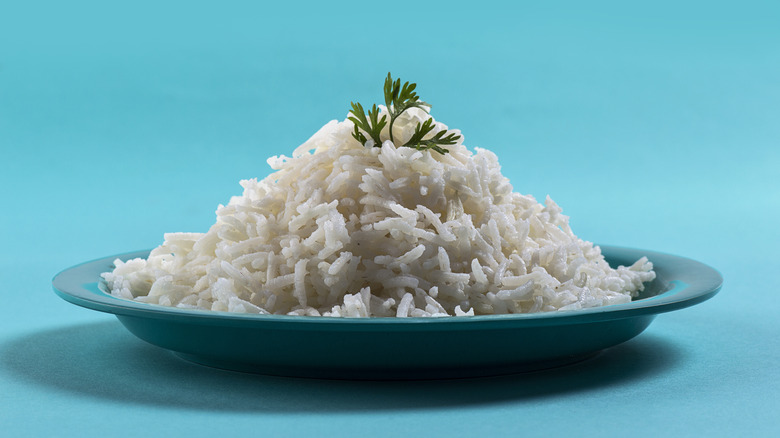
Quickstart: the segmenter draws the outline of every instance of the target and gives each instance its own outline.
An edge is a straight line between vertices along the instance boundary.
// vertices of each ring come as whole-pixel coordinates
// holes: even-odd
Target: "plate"
[[[129,301],[107,294],[99,275],[112,269],[114,259],[146,258],[149,251],[126,253],[83,263],[60,272],[53,278],[53,288],[60,297],[79,306],[114,314],[127,329],[142,340],[169,350],[189,361],[217,368],[272,375],[346,379],[431,379],[487,376],[532,371],[564,365],[587,359],[602,350],[625,342],[641,333],[658,314],[688,307],[709,299],[721,289],[722,277],[715,269],[691,259],[652,251],[601,245],[602,252],[611,266],[628,265],[645,255],[653,262],[657,278],[646,286],[642,294],[629,303],[579,310],[542,313],[433,318],[345,318],[244,314],[173,308]]]

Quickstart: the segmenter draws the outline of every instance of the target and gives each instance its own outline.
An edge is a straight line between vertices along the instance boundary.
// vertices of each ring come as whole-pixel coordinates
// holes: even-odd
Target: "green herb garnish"
[[[384,85],[385,103],[390,116],[389,129],[389,140],[394,142],[392,130],[394,122],[402,113],[411,108],[419,108],[428,113],[431,105],[421,100],[415,91],[417,84],[405,82],[402,87],[400,78],[393,81],[389,72]],[[387,124],[387,116],[383,115],[379,120],[379,110],[375,104],[366,114],[361,104],[352,102],[349,119],[354,123],[355,129],[351,136],[365,145],[370,137],[373,141],[375,147],[380,147],[382,143],[380,133]],[[424,138],[434,129],[433,118],[429,118],[422,123],[418,123],[414,133],[410,139],[401,146],[414,148],[418,150],[427,150],[431,149],[442,154],[450,152],[441,146],[456,144],[461,136],[457,134],[441,131],[429,138]],[[368,139],[362,132],[368,134]]]
[[[353,109],[349,112],[355,116],[348,118],[355,124],[355,130],[352,135],[365,146],[367,139],[359,130],[359,128],[368,133],[371,139],[373,139],[375,145],[380,146],[382,142],[379,135],[386,124],[386,116],[382,116],[381,120],[378,120],[379,110],[374,103],[372,109],[368,111],[368,119],[361,104],[352,102],[351,105]]]

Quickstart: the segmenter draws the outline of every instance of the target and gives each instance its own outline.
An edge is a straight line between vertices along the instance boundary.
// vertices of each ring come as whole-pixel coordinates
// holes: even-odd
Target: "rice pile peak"
[[[243,193],[217,209],[217,222],[205,233],[169,233],[147,259],[115,260],[115,270],[102,274],[113,296],[159,305],[244,313],[348,317],[399,317],[454,316],[570,310],[628,302],[655,276],[650,262],[644,257],[629,267],[610,268],[596,246],[575,236],[560,208],[548,197],[542,205],[531,196],[513,192],[509,180],[501,174],[496,154],[476,147],[474,154],[465,147],[459,131],[450,129],[428,115],[428,104],[398,110],[399,102],[390,100],[390,106],[375,106],[375,120],[392,119],[372,132],[356,128],[355,103],[347,121],[331,121],[293,152],[292,157],[278,156],[267,160],[275,172],[262,180],[242,180]],[[448,142],[409,144],[427,123],[430,128],[421,139],[438,137]]]

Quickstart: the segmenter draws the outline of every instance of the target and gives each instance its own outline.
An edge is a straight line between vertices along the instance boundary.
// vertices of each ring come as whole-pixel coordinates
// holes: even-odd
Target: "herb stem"
[[[389,125],[389,135],[390,141],[394,143],[395,144],[393,137],[393,125],[396,119],[395,117],[391,117],[391,119]]]

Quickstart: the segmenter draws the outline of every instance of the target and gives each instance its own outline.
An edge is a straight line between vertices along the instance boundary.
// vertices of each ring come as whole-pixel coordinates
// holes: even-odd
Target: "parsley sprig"
[[[451,133],[445,137],[444,135],[448,131],[441,131],[435,134],[433,137],[426,139],[423,138],[434,129],[432,118],[428,118],[423,124],[418,123],[414,133],[404,146],[414,147],[419,150],[425,150],[432,149],[441,154],[444,154],[450,151],[440,146],[443,145],[454,145],[460,137],[460,135],[453,133]]]
[[[386,115],[382,116],[381,120],[378,119],[379,114],[379,110],[374,103],[372,109],[368,111],[368,118],[361,104],[352,102],[351,105],[353,109],[349,112],[355,116],[347,117],[355,124],[355,129],[352,135],[365,146],[367,139],[359,129],[363,129],[374,142],[374,145],[381,146],[380,134],[386,123]]]
[[[432,105],[421,100],[415,91],[417,84],[406,82],[402,85],[400,79],[393,80],[389,72],[384,84],[384,94],[386,107],[390,117],[389,128],[389,140],[395,142],[393,136],[393,124],[402,113],[411,108],[419,108],[428,113]],[[387,115],[379,116],[379,110],[375,104],[367,114],[361,104],[352,102],[349,119],[353,122],[355,129],[351,136],[365,145],[370,137],[376,147],[380,147],[382,143],[380,135],[383,129],[387,124]],[[460,139],[460,135],[441,131],[426,139],[425,137],[435,128],[433,118],[429,118],[422,123],[418,123],[414,133],[408,141],[401,146],[410,147],[419,150],[433,150],[441,154],[449,153],[449,150],[441,146],[454,145]],[[363,133],[368,134],[368,139]]]

